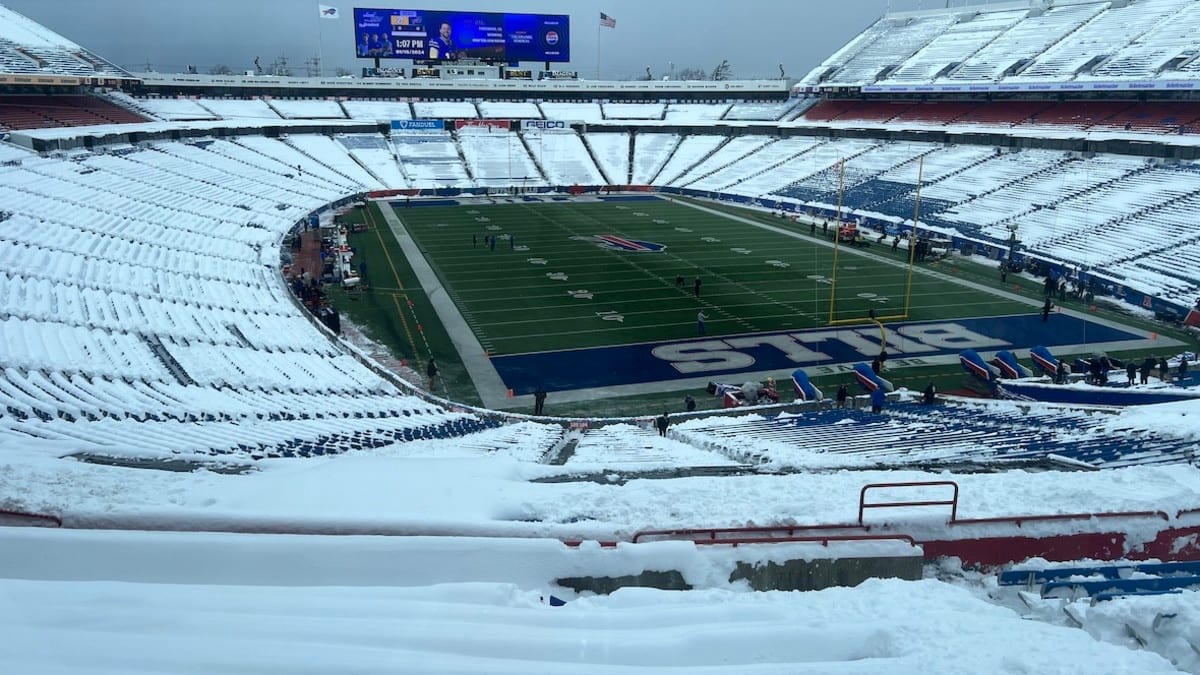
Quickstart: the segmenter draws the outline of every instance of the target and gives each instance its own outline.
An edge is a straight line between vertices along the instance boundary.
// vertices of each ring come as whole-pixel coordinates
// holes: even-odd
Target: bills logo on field
[[[604,249],[633,252],[661,252],[667,248],[666,244],[630,239],[614,235],[606,235],[580,236],[572,237],[573,240],[590,242]]]

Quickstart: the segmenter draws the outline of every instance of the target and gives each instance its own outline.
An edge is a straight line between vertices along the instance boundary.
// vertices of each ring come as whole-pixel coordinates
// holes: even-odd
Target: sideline
[[[374,201],[405,256],[460,357],[475,388],[486,408],[497,409],[512,407],[517,403],[528,406],[532,404],[532,396],[509,398],[506,387],[481,344],[413,239],[387,200]]]
[[[913,265],[914,272],[933,278],[950,282],[1002,298],[1031,306],[1040,311],[1043,303],[1039,300],[974,281],[960,278],[950,274]],[[694,203],[693,198],[675,198],[673,202],[714,215],[720,216],[762,229],[832,249],[835,244],[822,238],[815,239],[806,235]],[[1163,336],[1151,337],[1157,335],[1151,331],[1096,315],[1057,306],[1058,313],[1067,314],[1086,321],[1140,335],[1147,340],[1154,340],[1153,345],[1174,346],[1185,344]],[[908,269],[907,263],[863,251],[847,246],[841,246],[838,253],[847,253],[903,269]]]

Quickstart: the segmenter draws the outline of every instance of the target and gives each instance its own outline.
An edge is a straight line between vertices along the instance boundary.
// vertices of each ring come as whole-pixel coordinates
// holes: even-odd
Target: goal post
[[[843,214],[846,160],[839,161],[838,196],[835,224],[834,247],[830,287],[829,314],[827,324],[831,326],[854,325],[870,323],[879,323],[882,329],[882,322],[907,320],[911,314],[911,303],[913,280],[913,270],[915,266],[920,212],[924,156],[919,161],[914,205],[913,226],[908,236],[907,259],[903,289],[903,308],[885,315],[877,314],[875,309],[868,308],[861,316],[838,317],[838,278],[840,254],[843,232]]]

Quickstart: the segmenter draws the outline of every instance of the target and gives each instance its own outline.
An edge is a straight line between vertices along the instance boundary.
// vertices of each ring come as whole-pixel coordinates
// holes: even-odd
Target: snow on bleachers
[[[1027,9],[991,12],[983,11],[977,14],[961,14],[959,21],[916,53],[894,72],[883,81],[910,82],[928,82],[933,80],[954,64],[962,62],[965,57],[977,51],[1020,20],[1028,13]]]
[[[718,135],[689,135],[684,136],[669,159],[653,180],[652,185],[663,185],[670,184],[685,171],[698,162],[726,141],[726,137]]]
[[[534,186],[544,184],[544,180],[517,133],[506,130],[493,130],[488,127],[465,127],[458,132],[459,143],[472,175],[480,186],[506,187],[512,185]]]
[[[933,184],[954,173],[994,157],[995,153],[991,147],[969,146],[939,146],[922,157],[920,161],[910,161],[878,176],[880,180],[916,186],[919,178],[927,185]]]
[[[573,131],[524,131],[525,139],[531,152],[543,168],[550,183],[556,185],[605,185],[606,181],[591,158],[579,135]]]
[[[596,161],[603,174],[607,178],[606,183],[613,185],[624,185],[628,183],[630,140],[630,133],[588,133],[585,137],[587,143],[591,148]]]
[[[409,132],[393,134],[392,139],[397,155],[414,186],[470,187],[472,184],[453,138],[448,131],[438,130],[422,130],[418,132]]]
[[[1142,78],[1159,76],[1161,69],[1173,60],[1182,57],[1192,57],[1196,55],[1196,36],[1200,29],[1200,3],[1185,2],[1179,12],[1167,15],[1154,26],[1139,36],[1131,43],[1115,52],[1088,75],[1084,75],[1079,79],[1110,78]],[[1163,77],[1177,76],[1171,72],[1163,72]]]
[[[595,103],[577,103],[543,102],[539,104],[545,119],[570,122],[581,122],[590,123],[603,121],[604,117],[599,104]]]
[[[880,171],[858,160],[858,156],[875,147],[880,142],[863,139],[837,139],[821,145],[778,168],[776,172],[780,178],[791,178],[790,182],[786,188],[778,190],[777,194],[805,201],[827,203],[836,203],[839,184],[852,185],[866,180]],[[845,177],[841,176],[841,163],[845,161]]]
[[[0,200],[13,212],[0,226],[0,432],[0,448],[11,442],[58,453],[81,451],[138,455],[235,452],[257,456],[305,456],[373,447],[410,439],[462,435],[491,425],[466,414],[447,412],[405,395],[340,350],[298,313],[276,273],[278,239],[305,214],[351,191],[327,187],[315,195],[311,174],[288,172],[291,158],[271,159],[289,146],[267,138],[243,144],[229,141],[157,142],[144,149],[126,148],[121,155],[75,152],[68,158],[31,157],[19,166],[1,167]],[[364,136],[372,148],[383,142],[382,137]]]
[[[735,136],[710,155],[679,177],[672,180],[670,184],[681,187],[688,186],[699,179],[756,151],[774,140],[772,137],[759,135]]]
[[[718,452],[702,450],[688,443],[660,436],[649,426],[641,427],[625,424],[619,424],[589,430],[581,436],[566,464],[567,468],[574,471],[632,468],[644,471],[653,468],[675,468],[687,466],[732,466],[734,462]]]
[[[688,186],[694,189],[718,191],[726,190],[741,194],[749,194],[745,189],[756,189],[753,185],[743,188],[743,182],[789,159],[818,145],[822,141],[812,138],[797,137],[782,139],[770,144],[732,164]],[[770,190],[761,190],[752,195],[757,196]],[[786,184],[785,180],[775,186]]]
[[[345,113],[337,101],[312,99],[308,100],[298,99],[270,99],[266,102],[284,119],[345,119]]]
[[[296,166],[287,164],[280,158],[270,157],[233,142],[225,140],[216,140],[205,148],[214,154],[222,155],[242,164],[285,179],[298,190],[314,199],[325,202],[336,201],[346,190],[310,174],[296,171]]]
[[[121,69],[88,52],[77,44],[20,14],[0,5],[0,72],[15,74],[62,75],[82,77],[122,78],[129,77]]]
[[[743,102],[733,104],[725,115],[724,119],[731,120],[741,120],[754,121],[758,120],[773,121],[781,119],[797,103],[793,100],[775,102]]]
[[[810,139],[805,143],[800,143],[800,139],[784,139],[765,148],[734,166],[752,162],[758,165],[757,170],[748,174],[738,183],[729,186],[724,190],[749,196],[758,197],[776,192],[800,176],[810,172],[809,168],[811,161],[806,154],[829,142],[819,139]],[[768,163],[774,158],[788,156],[792,156],[773,164]]]
[[[200,105],[196,100],[188,98],[139,98],[130,100],[133,106],[157,119],[171,121],[215,120],[219,117],[209,110]]]
[[[634,134],[634,155],[632,171],[632,185],[648,185],[671,157],[679,143],[681,137],[676,134],[654,133],[640,133]]]
[[[324,164],[301,152],[282,140],[258,136],[239,136],[232,142],[280,163],[287,167],[287,172],[310,179],[316,178],[338,188],[345,193],[357,192],[362,188],[353,180],[334,171]]]
[[[802,78],[800,83],[806,85],[817,85],[822,83],[830,76],[839,70],[849,61],[861,53],[883,34],[892,28],[893,23],[885,17],[874,22],[835,53],[831,55]]]
[[[541,113],[535,103],[524,101],[517,102],[501,101],[481,101],[478,105],[480,111],[485,119],[541,119]]]
[[[409,182],[403,173],[395,158],[387,140],[378,134],[361,134],[355,135],[338,136],[338,140],[361,165],[379,179],[382,183],[390,188],[404,188],[409,186]]]
[[[327,136],[317,135],[292,135],[286,139],[288,143],[308,156],[344,176],[368,190],[385,189],[381,182],[366,171],[352,158],[344,147]]]
[[[1091,265],[1099,265],[1146,251],[1168,248],[1182,239],[1194,238],[1194,219],[1189,216],[1197,206],[1196,194],[1200,194],[1200,171],[1164,168],[1145,170],[1059,203],[1052,209],[1041,209],[1021,218],[1021,238],[1031,249],[1065,259],[1081,261]],[[1055,178],[1052,174],[1045,179],[1053,184]]]
[[[3,142],[0,142],[0,164],[18,161],[35,157],[37,156],[30,151],[15,145]]]
[[[937,182],[926,173],[925,180],[929,181],[922,189],[922,198],[945,201],[956,204],[991,191],[1067,161],[1064,153],[1045,150],[1024,150],[1024,151],[1000,154]]]
[[[605,119],[637,119],[650,120],[663,119],[665,107],[663,103],[606,103],[601,106]]]
[[[1052,6],[1039,15],[1027,18],[1005,31],[984,47],[970,56],[948,75],[948,79],[956,81],[993,81],[1008,74],[1010,70],[1025,61],[1033,58],[1094,17],[1107,7],[1108,2],[1096,2],[1087,4]]]
[[[198,99],[197,103],[221,118],[229,120],[246,119],[279,119],[279,115],[273,110],[261,99],[256,98],[250,99],[210,99]]]
[[[731,104],[727,103],[709,104],[675,103],[669,103],[666,108],[664,119],[670,121],[691,122],[719,120],[729,111]]]
[[[348,100],[342,102],[342,106],[350,118],[383,122],[394,120],[407,120],[412,118],[412,112],[409,103],[401,101]]]
[[[1179,11],[1182,6],[1181,0],[1140,0],[1121,6],[1113,6],[1102,13],[1096,19],[1065,38],[1036,58],[1032,64],[1012,79],[1052,78],[1056,80],[1072,79],[1086,66],[1098,58],[1113,54],[1114,48],[1126,45],[1165,18]]]
[[[148,347],[134,334],[70,325],[51,320],[44,321],[21,319],[10,315],[0,321],[0,335],[6,348],[3,362],[5,366],[29,370],[63,370],[110,377],[156,378],[164,376],[165,370],[155,359]]]
[[[1111,157],[1082,161],[1071,161],[1059,166],[1049,175],[1036,174],[1009,184],[1003,189],[963,203],[939,215],[944,220],[980,226],[983,234],[999,239],[1007,236],[1005,228],[999,225],[1034,210],[1058,204],[1071,197],[1094,189],[1102,184],[1117,180],[1142,168],[1145,163],[1136,158]]]
[[[882,29],[874,33],[874,39],[866,47],[856,54],[826,80],[829,85],[842,84],[855,85],[873,82],[888,69],[899,65],[955,23],[955,16],[951,14],[934,14],[921,16],[899,17],[885,17],[878,22]]]
[[[478,111],[473,103],[465,101],[422,101],[413,103],[413,117],[419,119],[473,119],[478,118]]]

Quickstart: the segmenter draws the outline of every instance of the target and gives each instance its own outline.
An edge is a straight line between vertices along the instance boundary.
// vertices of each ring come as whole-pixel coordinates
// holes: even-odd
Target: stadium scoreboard
[[[562,15],[354,8],[356,55],[361,58],[410,59],[416,61],[451,62],[462,59],[514,63],[522,61],[567,62],[570,54],[569,16]]]

